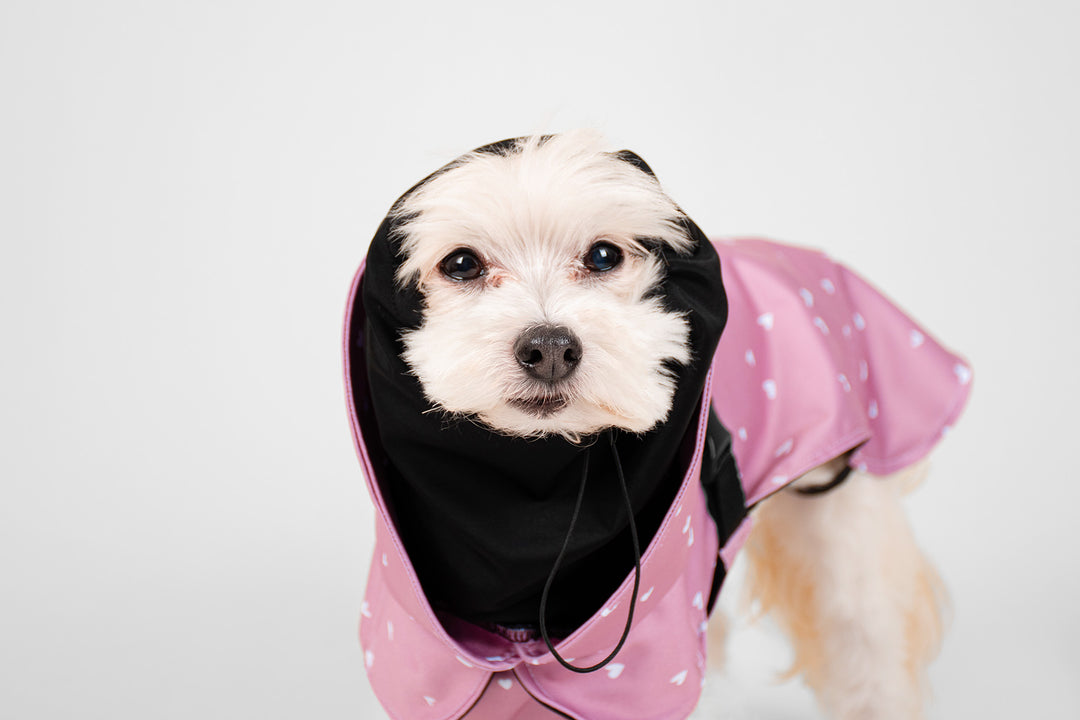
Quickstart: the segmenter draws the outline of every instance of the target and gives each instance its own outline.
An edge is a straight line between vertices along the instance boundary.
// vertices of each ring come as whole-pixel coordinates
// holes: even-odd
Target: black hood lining
[[[540,592],[564,536],[580,474],[583,447],[561,438],[526,439],[503,436],[468,420],[431,413],[420,384],[402,360],[401,332],[421,325],[424,299],[415,281],[401,288],[395,276],[402,260],[397,228],[403,220],[391,211],[372,240],[349,327],[351,392],[377,482],[432,608],[477,624],[524,625],[537,623]],[[717,255],[702,231],[685,215],[681,220],[693,247],[684,255],[665,247],[652,247],[664,264],[665,275],[656,290],[667,310],[685,313],[690,324],[691,363],[673,368],[678,385],[667,421],[645,434],[618,433],[617,452],[625,469],[642,544],[649,544],[680,485],[690,460],[705,376],[728,313]],[[580,523],[549,602],[548,619],[554,634],[567,634],[592,615],[623,580],[633,565],[625,514],[608,511],[622,506],[612,464],[605,453],[596,453]],[[521,140],[513,139],[487,145],[473,152],[511,154]],[[622,151],[613,155],[652,175],[651,169],[634,153]],[[461,164],[459,158],[427,177],[395,202],[394,208],[429,179]]]

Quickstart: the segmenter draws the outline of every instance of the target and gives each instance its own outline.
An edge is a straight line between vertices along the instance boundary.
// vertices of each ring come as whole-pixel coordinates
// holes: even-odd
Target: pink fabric
[[[822,254],[758,240],[718,242],[731,313],[705,389],[731,434],[748,503],[756,502],[813,467],[862,443],[854,461],[879,474],[896,470],[926,454],[959,413],[970,387],[971,370],[860,278]],[[614,661],[598,672],[580,676],[559,666],[540,641],[517,643],[452,618],[437,618],[428,604],[384,504],[359,428],[352,392],[346,392],[355,442],[376,511],[376,545],[361,613],[360,639],[372,688],[394,720],[538,720],[555,716],[546,706],[579,720],[681,720],[692,712],[704,681],[706,604],[717,555],[729,567],[750,529],[745,521],[721,551],[699,481],[707,406],[702,407],[693,459],[671,508],[642,557],[642,577],[635,619],[627,643]],[[556,644],[560,653],[582,667],[601,660],[618,641],[633,585],[632,572],[602,608],[571,636]],[[363,267],[354,280],[346,323],[347,330]],[[345,344],[346,370],[351,361]]]
[[[820,252],[757,239],[715,242],[731,312],[713,362],[713,401],[719,417],[730,431],[748,505],[759,501],[815,467],[859,445],[851,464],[875,474],[892,473],[924,457],[956,421],[967,399],[973,378],[969,363],[942,347],[931,335],[858,275]],[[748,519],[723,550],[728,566],[748,533]]]
[[[852,464],[876,474],[891,474],[925,456],[958,417],[969,394],[972,375],[968,362],[945,349],[926,331],[858,275],[819,252],[761,240],[716,241],[731,313],[713,361],[713,400],[719,416],[733,434],[733,445],[749,503],[754,503],[808,470],[862,443]]]

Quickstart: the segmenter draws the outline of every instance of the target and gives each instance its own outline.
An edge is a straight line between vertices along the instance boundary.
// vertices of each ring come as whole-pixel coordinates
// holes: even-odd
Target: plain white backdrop
[[[1080,548],[1078,475],[1080,194],[1080,5],[1066,1],[592,3],[63,2],[6,0],[0,9],[0,711],[4,718],[383,718],[364,676],[355,630],[372,538],[372,515],[346,424],[338,337],[348,283],[389,203],[420,177],[464,150],[505,137],[591,125],[648,159],[670,193],[710,235],[758,234],[823,248],[869,277],[976,368],[974,394],[965,416],[936,454],[935,472],[908,504],[921,541],[948,581],[955,606],[950,634],[932,674],[937,694],[931,718],[1080,717]],[[738,625],[728,670],[709,690],[718,718],[815,719],[813,700],[798,683],[774,684],[789,655],[771,629]]]

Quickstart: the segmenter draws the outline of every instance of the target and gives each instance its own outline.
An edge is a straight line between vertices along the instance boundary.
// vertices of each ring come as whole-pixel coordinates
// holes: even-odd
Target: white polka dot
[[[846,339],[851,337],[852,330],[850,325],[844,324],[841,329],[843,335]]]
[[[698,633],[702,635],[706,633],[708,628],[708,621],[702,621],[698,627]]]
[[[643,602],[647,601],[651,596],[655,588],[654,586],[649,588],[646,592],[639,596],[639,601]]]
[[[747,441],[747,432],[745,427],[739,427],[737,433],[738,438],[742,441]]]
[[[789,438],[783,443],[778,447],[774,454],[774,457],[779,457],[790,453],[793,447],[794,442],[793,438]]]
[[[865,329],[866,325],[865,320],[859,312],[854,313],[852,318],[855,328],[861,331]]]
[[[959,381],[963,385],[967,385],[970,381],[972,377],[972,371],[965,365],[959,363],[954,366],[954,372]]]
[[[394,627],[392,621],[387,621],[387,632],[389,640],[393,641],[394,637]]]
[[[828,294],[834,294],[835,290],[835,287],[831,280],[827,278],[823,278],[820,282],[822,289]]]
[[[625,667],[622,663],[610,663],[605,669],[609,678],[612,679],[617,679],[622,673]]]
[[[812,322],[823,334],[828,335],[830,330],[824,320],[820,317],[815,316]]]
[[[387,556],[384,552],[381,557],[381,562],[384,567],[388,567],[388,560]]]
[[[865,382],[868,378],[868,363],[864,360],[860,360],[859,367],[859,376],[861,381]]]
[[[769,399],[775,399],[777,394],[777,387],[776,382],[772,379],[767,379],[762,383],[762,387],[766,395]]]
[[[747,349],[744,356],[746,362],[748,366],[752,367],[756,365],[756,359],[752,349]]]
[[[909,336],[910,343],[912,348],[917,348],[924,344],[925,340],[923,333],[916,329],[911,329]]]
[[[497,681],[499,686],[506,690],[510,690],[513,685],[513,681],[507,678],[501,678]]]
[[[846,392],[851,392],[851,386],[845,374],[841,373],[842,374],[838,374],[837,379]]]
[[[601,612],[601,617],[606,617],[610,615],[618,606],[617,604],[611,606],[603,608]]]
[[[772,330],[774,323],[774,317],[772,312],[766,312],[757,317],[757,324],[767,330]]]
[[[770,481],[773,485],[777,486],[781,486],[788,482],[788,477],[785,475],[776,475],[771,478]]]
[[[878,418],[879,410],[876,400],[871,400],[868,407],[868,414],[869,418],[874,419]]]
[[[704,610],[704,600],[703,593],[699,591],[695,595],[692,600],[691,606],[699,610]]]
[[[688,546],[692,546],[694,542],[694,535],[693,528],[691,528],[688,534]]]
[[[812,293],[808,289],[804,288],[800,288],[799,293],[807,307],[813,307],[814,303],[814,299]]]
[[[688,670],[684,670],[672,677],[669,681],[672,684],[679,686],[683,685],[686,679],[688,674]]]
[[[372,615],[369,603],[366,600],[362,602],[360,611],[362,616],[371,619]]]
[[[428,706],[433,706],[436,701],[435,700],[435,699],[429,696],[423,696],[423,700],[425,701]]]
[[[369,651],[365,651],[365,665],[369,670],[373,665],[374,659],[374,655],[372,651],[368,650]]]
[[[682,529],[683,534],[687,533],[690,529],[692,516],[689,514]]]

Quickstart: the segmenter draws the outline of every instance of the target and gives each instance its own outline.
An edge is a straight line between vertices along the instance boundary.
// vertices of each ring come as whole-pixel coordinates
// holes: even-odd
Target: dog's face
[[[680,213],[652,176],[601,148],[597,135],[577,132],[521,142],[503,154],[473,153],[421,186],[398,208],[403,259],[397,279],[400,284],[416,281],[425,299],[422,325],[404,335],[405,361],[421,383],[427,399],[444,412],[469,416],[503,433],[520,436],[558,434],[574,439],[610,427],[644,433],[668,416],[675,385],[665,363],[688,363],[688,323],[680,314],[667,311],[653,292],[663,275],[662,261],[650,249],[663,245],[683,252],[691,242],[679,222]]]

